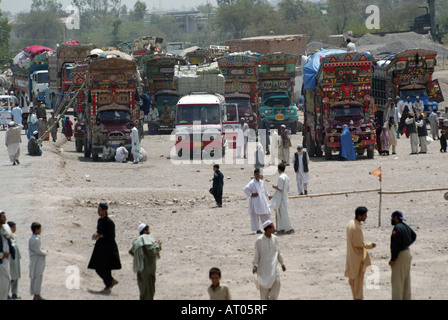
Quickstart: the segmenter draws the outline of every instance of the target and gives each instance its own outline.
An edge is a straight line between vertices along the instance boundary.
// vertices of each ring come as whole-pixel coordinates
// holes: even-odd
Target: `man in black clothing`
[[[224,181],[224,177],[222,173],[219,169],[219,165],[215,164],[213,167],[214,173],[212,189],[211,187],[210,192],[214,197],[216,202],[216,206],[214,207],[222,207],[222,198]]]
[[[118,248],[115,239],[115,226],[113,221],[109,218],[107,213],[108,207],[106,203],[100,203],[98,207],[98,214],[100,218],[98,219],[97,230],[92,236],[93,240],[96,240],[95,246],[90,260],[88,266],[89,269],[95,269],[98,275],[102,278],[106,288],[101,292],[107,294],[111,292],[112,287],[119,282],[113,278],[111,271],[121,269],[121,266]]]
[[[392,300],[411,300],[411,285],[410,270],[412,257],[410,252],[409,247],[416,239],[416,234],[408,225],[403,222],[405,220],[401,211],[393,211],[391,218],[391,223],[394,227],[391,237],[391,257],[389,264],[392,269],[391,279],[392,291]]]
[[[269,123],[264,114],[261,114],[260,117],[259,128],[258,126],[259,132],[258,131],[260,139],[261,137],[261,142],[264,149],[265,150],[267,155],[270,155],[269,147],[270,143],[269,130]]]

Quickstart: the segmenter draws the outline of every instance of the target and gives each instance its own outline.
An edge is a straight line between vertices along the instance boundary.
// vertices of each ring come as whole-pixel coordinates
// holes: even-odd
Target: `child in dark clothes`
[[[446,134],[446,130],[441,130],[440,142],[441,146],[440,152],[447,152],[447,143]]]

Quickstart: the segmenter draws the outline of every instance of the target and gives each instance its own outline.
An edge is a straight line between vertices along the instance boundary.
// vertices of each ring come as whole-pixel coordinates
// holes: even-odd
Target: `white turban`
[[[271,220],[268,220],[266,221],[262,224],[263,229],[264,229],[273,223],[272,222]]]

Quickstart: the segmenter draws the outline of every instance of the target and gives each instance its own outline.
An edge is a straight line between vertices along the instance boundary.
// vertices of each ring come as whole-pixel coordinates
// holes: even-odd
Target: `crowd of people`
[[[383,110],[378,111],[376,116],[377,134],[377,145],[378,151],[381,156],[388,156],[392,148],[392,154],[396,154],[397,139],[399,139],[403,136],[409,138],[411,149],[411,154],[423,154],[427,153],[427,146],[435,140],[440,140],[440,152],[446,152],[446,131],[444,127],[440,128],[439,123],[439,116],[436,109],[431,110],[425,117],[423,102],[418,95],[413,103],[408,95],[405,101],[402,97],[397,96],[394,101],[390,97]],[[445,110],[444,117],[446,121],[448,114],[448,110]],[[429,133],[427,126],[429,123],[430,128]]]
[[[261,300],[277,299],[280,291],[279,267],[286,272],[285,262],[280,250],[278,234],[291,234],[295,232],[288,211],[289,177],[285,172],[291,161],[296,178],[298,195],[308,195],[310,159],[302,144],[298,144],[291,160],[291,132],[283,125],[271,137],[268,133],[270,127],[265,118],[261,117],[259,130],[266,130],[266,134],[257,145],[253,177],[242,190],[248,199],[248,210],[251,231],[260,234],[255,243],[252,271],[256,276]],[[379,139],[378,152],[382,155],[396,154],[397,139],[403,136],[409,137],[411,145],[411,154],[427,152],[428,134],[421,101],[411,103],[409,97],[406,102],[397,97],[395,102],[390,99],[381,116],[381,121],[377,120]],[[108,215],[108,205],[100,202],[97,210],[99,217],[96,231],[91,238],[96,241],[88,267],[96,272],[104,282],[105,287],[100,293],[109,294],[118,282],[112,275],[112,270],[122,269],[118,247],[115,241],[115,225]],[[389,264],[392,269],[392,299],[411,299],[410,278],[411,256],[409,248],[416,239],[416,234],[405,222],[403,215],[400,211],[394,211],[391,216],[391,222],[394,227],[391,237],[391,258]],[[364,271],[371,263],[367,250],[375,249],[376,244],[364,241],[361,224],[367,219],[367,207],[358,207],[355,212],[355,216],[347,225],[347,251],[345,275],[349,280],[349,284],[354,299],[363,300]],[[138,236],[133,240],[129,253],[133,258],[133,270],[137,276],[137,283],[142,301],[154,299],[156,276],[156,263],[163,245],[151,235],[148,224],[140,224],[137,228]],[[17,287],[20,276],[20,253],[15,236],[15,223],[6,220],[6,213],[0,210],[0,299],[18,299]],[[27,118],[28,151],[30,155],[42,155],[39,141],[49,126],[55,129],[50,131],[53,141],[57,140],[57,120],[53,112],[47,122],[45,107],[39,103],[30,112]],[[47,252],[43,249],[40,241],[41,225],[34,222],[31,227],[32,235],[29,241],[31,293],[36,300],[42,299],[41,288]],[[6,144],[13,165],[19,164],[21,133],[24,127],[21,116],[18,111],[6,134]],[[264,157],[277,152],[280,162],[277,166],[278,176],[273,195],[268,192],[263,179]],[[211,284],[207,291],[211,299],[231,299],[230,289],[221,283],[221,270],[214,267],[208,272]],[[224,188],[224,175],[216,163],[213,167],[213,184],[210,191],[216,202],[215,208],[221,208]],[[130,154],[123,143],[115,150],[108,141],[103,150],[103,161],[125,162]],[[433,112],[428,118],[433,141],[439,138],[442,152],[446,152],[446,131],[439,129],[437,113]],[[241,136],[237,140],[237,157],[247,158],[249,135],[247,122],[241,118],[240,125]],[[146,160],[146,154],[141,146],[137,128],[131,123],[132,154],[135,164]],[[72,135],[70,118],[65,117],[62,131],[69,141]]]

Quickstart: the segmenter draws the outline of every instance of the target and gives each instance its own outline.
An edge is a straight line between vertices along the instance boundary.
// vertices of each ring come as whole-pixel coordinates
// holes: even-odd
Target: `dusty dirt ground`
[[[42,294],[48,300],[134,300],[139,298],[136,277],[132,270],[132,258],[128,253],[132,241],[137,235],[137,227],[142,221],[150,225],[152,235],[164,244],[158,262],[155,300],[208,300],[208,271],[212,266],[222,269],[222,283],[228,285],[234,300],[259,300],[259,294],[253,282],[252,262],[257,235],[250,230],[250,220],[247,211],[248,202],[242,190],[252,176],[254,165],[229,163],[220,164],[225,179],[223,208],[209,208],[214,202],[208,191],[213,173],[211,164],[175,165],[169,157],[173,144],[169,135],[145,136],[141,144],[149,155],[149,160],[139,165],[95,162],[83,158],[83,153],[76,153],[74,142],[66,142],[60,133],[57,143],[44,141],[43,157],[29,157],[26,150],[26,136],[22,135],[20,166],[11,166],[4,143],[0,143],[0,208],[6,211],[8,220],[17,222],[21,255],[22,277],[19,283],[19,295],[26,300],[30,299],[28,268],[28,242],[31,222],[38,221],[44,226],[41,237],[44,248],[48,251]],[[417,233],[417,240],[412,246],[412,296],[414,300],[448,299],[447,280],[448,241],[448,202],[443,197],[445,191],[383,195],[379,227],[379,197],[377,193],[365,193],[326,197],[290,199],[289,212],[296,232],[291,235],[278,235],[287,270],[281,273],[280,300],[351,300],[351,290],[344,275],[346,252],[345,226],[354,216],[355,207],[362,205],[369,209],[368,218],[363,228],[365,240],[375,242],[378,246],[370,251],[372,263],[377,267],[374,281],[371,287],[364,290],[365,300],[389,300],[391,295],[389,259],[390,255],[390,213],[398,209],[402,211],[408,223]],[[436,188],[448,188],[447,169],[448,154],[439,152],[440,145],[438,140],[429,145],[428,154],[410,155],[410,141],[403,137],[398,142],[397,154],[385,157],[376,156],[371,160],[362,157],[353,162],[317,159],[311,160],[309,191],[311,195],[345,191],[379,189],[378,178],[368,173],[382,166],[384,191]],[[99,295],[104,284],[94,271],[86,268],[95,243],[91,238],[97,223],[97,205],[101,200],[109,203],[109,215],[114,221],[122,265],[122,270],[112,271],[119,283],[110,295]],[[74,267],[79,269],[80,289],[69,289],[66,284]],[[298,195],[292,166],[285,171],[290,177],[290,196]],[[277,174],[264,175],[268,191],[273,194],[272,184],[277,184]],[[300,133],[293,136],[293,146],[302,141]],[[0,131],[0,141],[4,141],[4,131]]]

